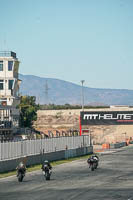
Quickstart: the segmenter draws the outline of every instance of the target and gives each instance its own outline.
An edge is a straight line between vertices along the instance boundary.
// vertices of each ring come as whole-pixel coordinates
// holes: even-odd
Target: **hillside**
[[[81,104],[81,86],[65,81],[57,79],[49,78],[42,78],[37,76],[29,75],[24,75],[20,74],[19,77],[22,81],[20,88],[20,93],[23,95],[27,95],[36,96],[37,102],[41,104],[45,104],[49,103],[54,104],[67,104],[65,103],[74,104]],[[84,99],[85,104],[96,105],[133,105],[133,90],[121,89],[101,89],[84,87]]]

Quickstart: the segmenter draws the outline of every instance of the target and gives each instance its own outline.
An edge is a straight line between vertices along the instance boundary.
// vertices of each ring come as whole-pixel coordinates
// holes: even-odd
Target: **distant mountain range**
[[[24,75],[20,74],[19,77],[22,81],[20,88],[20,92],[23,96],[24,95],[36,96],[36,99],[37,103],[44,104],[64,104],[68,103],[69,104],[73,104],[77,105],[81,104],[81,86],[76,84],[65,81],[52,78],[42,78],[37,76],[31,75]],[[94,88],[84,87],[84,104],[89,105],[133,105],[133,90],[121,89],[100,89]]]

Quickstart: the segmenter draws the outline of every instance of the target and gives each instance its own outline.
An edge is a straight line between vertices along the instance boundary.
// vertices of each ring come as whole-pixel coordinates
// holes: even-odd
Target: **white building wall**
[[[3,89],[0,89],[0,106],[4,106],[3,107],[6,111],[7,107],[11,110],[10,117],[13,124],[13,129],[19,126],[19,118],[20,112],[19,114],[19,109],[16,109],[16,107],[20,102],[18,95],[19,86],[18,81],[18,76],[19,62],[15,55],[16,55],[15,53],[11,52],[0,52],[0,61],[3,61],[3,69],[4,70],[0,71],[0,80],[3,80]],[[12,69],[9,70],[8,67],[9,60],[13,62]],[[11,89],[9,89],[9,80],[13,80],[13,84]],[[3,119],[4,121],[4,118]]]
[[[7,105],[13,105],[14,103],[13,104],[13,99],[17,97],[18,88],[17,83],[18,85],[18,75],[19,61],[11,57],[6,58],[4,57],[0,57],[0,61],[3,61],[3,71],[0,71],[0,80],[3,80],[3,90],[0,90],[0,98],[7,98]],[[8,61],[13,61],[13,66],[12,71],[9,71],[8,68]],[[13,86],[12,90],[10,89],[9,88],[9,80],[13,80]],[[15,65],[15,69],[14,67]]]

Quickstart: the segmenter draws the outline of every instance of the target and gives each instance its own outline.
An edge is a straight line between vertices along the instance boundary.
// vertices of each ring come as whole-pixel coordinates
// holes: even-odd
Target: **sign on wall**
[[[80,112],[81,125],[125,125],[123,124],[128,125],[132,124],[133,126],[133,111],[112,111],[100,112],[96,111],[98,112]]]

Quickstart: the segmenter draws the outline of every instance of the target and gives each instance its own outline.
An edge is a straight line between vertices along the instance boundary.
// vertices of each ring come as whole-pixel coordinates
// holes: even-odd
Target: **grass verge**
[[[70,158],[62,160],[55,161],[51,162],[51,165],[54,166],[67,163],[70,162],[81,159],[85,159],[86,157],[86,159],[91,156],[90,154],[88,155],[77,157]],[[11,176],[16,175],[16,170],[12,170],[14,171],[0,173],[0,178],[5,178]],[[27,173],[30,172],[38,170],[42,169],[41,168],[41,164],[37,164],[39,165],[34,165],[27,167]]]

